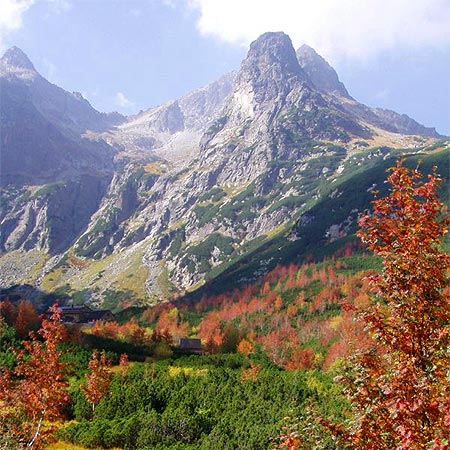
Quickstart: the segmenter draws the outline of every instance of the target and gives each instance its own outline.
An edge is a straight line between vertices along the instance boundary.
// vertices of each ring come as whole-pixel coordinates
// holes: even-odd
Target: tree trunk
[[[32,448],[34,445],[39,435],[43,420],[45,413],[45,409],[41,411],[41,413],[36,431],[33,437],[27,444],[27,448]]]

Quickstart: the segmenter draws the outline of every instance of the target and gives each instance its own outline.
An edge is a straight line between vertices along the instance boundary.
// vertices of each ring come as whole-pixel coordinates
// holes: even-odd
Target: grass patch
[[[142,298],[146,297],[145,283],[148,276],[148,269],[143,265],[142,261],[143,251],[138,251],[133,256],[133,260],[126,269],[122,270],[115,283],[113,284],[119,289],[125,291],[133,291],[137,297]]]
[[[167,171],[166,167],[164,167],[160,161],[155,161],[147,164],[143,167],[144,171],[149,174],[154,175],[161,175],[166,173]]]
[[[61,283],[63,276],[65,272],[65,268],[62,266],[60,266],[55,268],[44,276],[41,284],[41,288],[45,291],[50,292],[55,290],[57,286]]]
[[[170,377],[174,377],[182,373],[187,376],[202,376],[207,374],[209,370],[208,368],[201,368],[187,367],[173,366],[169,366],[168,370],[168,374]]]
[[[166,265],[164,260],[163,260],[159,262],[162,270],[158,278],[158,284],[161,290],[162,297],[167,300],[173,292],[174,291],[172,283],[170,282],[169,273],[169,272]]]
[[[52,193],[60,187],[62,187],[66,185],[66,181],[64,180],[60,180],[54,182],[43,185],[39,188],[32,194],[30,199],[34,199],[40,197],[46,196],[51,194]]]
[[[89,447],[85,447],[62,441],[58,441],[45,446],[46,450],[103,450],[99,447],[95,448]],[[111,450],[121,450],[120,448],[116,447],[114,448],[109,449]]]

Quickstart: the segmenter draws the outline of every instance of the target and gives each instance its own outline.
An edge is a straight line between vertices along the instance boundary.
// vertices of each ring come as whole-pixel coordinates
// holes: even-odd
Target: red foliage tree
[[[56,304],[51,309],[52,314],[50,318],[45,318],[42,322],[42,326],[38,333],[44,341],[39,340],[35,334],[31,334],[31,340],[23,342],[24,350],[16,350],[17,364],[13,371],[3,371],[0,375],[0,400],[4,402],[6,406],[11,406],[10,413],[17,418],[24,418],[19,421],[20,427],[16,430],[21,437],[27,440],[27,447],[40,447],[41,429],[43,419],[54,420],[61,418],[64,405],[69,399],[67,391],[67,365],[59,361],[61,354],[58,348],[65,334],[64,326],[60,321],[60,315]]]
[[[127,354],[124,353],[120,355],[119,364],[120,367],[127,368],[129,365],[129,358]]]
[[[440,177],[434,172],[424,182],[420,171],[406,168],[400,161],[391,171],[388,180],[391,186],[389,196],[373,201],[373,213],[360,219],[361,230],[358,234],[369,249],[383,258],[384,269],[381,275],[372,277],[371,281],[377,288],[381,300],[375,308],[363,314],[363,319],[374,340],[372,351],[362,353],[357,359],[353,372],[345,381],[355,412],[355,418],[350,429],[337,431],[348,448],[362,450],[409,449],[407,450],[449,449],[450,425],[450,381],[448,375],[450,364],[450,299],[444,290],[448,283],[450,256],[440,250],[440,240],[449,230],[450,218],[444,215],[437,193]]]

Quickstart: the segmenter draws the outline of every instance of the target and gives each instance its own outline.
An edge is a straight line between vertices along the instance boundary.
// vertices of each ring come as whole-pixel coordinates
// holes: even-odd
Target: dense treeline
[[[77,422],[60,429],[58,436],[66,441],[90,447],[156,449],[210,449],[214,448],[233,449],[269,449],[281,432],[285,416],[299,416],[310,401],[317,401],[324,412],[339,416],[343,403],[330,375],[312,371],[283,371],[261,358],[258,363],[240,355],[199,356],[149,364],[136,364],[125,373],[116,375],[110,386],[108,393],[97,405],[93,415],[78,385],[72,386],[72,413]]]
[[[369,304],[371,293],[365,277],[370,271],[367,267],[377,267],[378,261],[367,256],[355,255],[350,242],[341,252],[342,256],[337,259],[333,258],[318,264],[310,263],[302,265],[278,266],[259,280],[224,294],[202,298],[194,304],[175,302],[153,307],[124,322],[96,322],[93,326],[81,328],[71,327],[68,339],[87,346],[114,352],[118,354],[127,353],[131,360],[143,361],[147,357],[169,357],[173,354],[174,346],[181,337],[200,337],[207,353],[232,353],[238,351],[249,353],[258,349],[263,350],[276,365],[288,369],[329,368],[337,358],[350,354],[356,345],[364,344],[360,327],[355,321],[353,312],[342,307],[348,304],[359,307]],[[38,321],[36,314],[28,302],[20,302],[16,307],[6,300],[0,303],[0,309],[9,324],[15,327],[22,339],[31,330],[36,328]],[[27,313],[19,314],[23,310]]]
[[[286,371],[277,366],[262,352],[227,354],[182,356],[158,359],[144,363],[125,363],[115,368],[109,368],[105,358],[118,360],[118,354],[110,353],[103,358],[103,374],[107,373],[105,389],[94,398],[88,395],[89,379],[94,396],[101,386],[92,374],[102,361],[98,354],[92,358],[89,349],[73,343],[65,343],[52,351],[51,359],[58,358],[64,373],[71,373],[67,399],[57,398],[62,409],[58,409],[67,425],[57,425],[57,439],[88,448],[167,449],[204,449],[219,448],[266,449],[275,445],[285,423],[285,416],[299,417],[310,403],[314,403],[327,416],[341,416],[346,404],[332,380],[334,374],[315,371]],[[0,422],[5,437],[12,430],[27,439],[33,436],[36,422],[31,411],[28,418],[18,416],[11,421],[2,413]],[[18,339],[13,328],[0,320],[2,343],[18,346]],[[41,346],[33,339],[26,347],[32,345],[45,353],[39,353],[46,361],[45,345]],[[36,406],[37,412],[43,411],[41,403],[29,402],[31,408]],[[45,441],[39,439],[32,447],[40,449]],[[16,400],[21,397],[11,397],[13,410],[18,407]],[[56,421],[42,433],[55,430]],[[22,448],[11,441],[8,448]],[[23,383],[27,383],[27,372],[23,371]],[[31,391],[40,392],[37,384]],[[18,363],[12,358],[11,368]],[[23,363],[25,368],[28,361],[24,358]],[[20,390],[13,395],[22,395]],[[46,373],[46,379],[53,379]],[[19,353],[12,352],[14,358]]]
[[[353,255],[349,245],[344,257],[330,259],[318,264],[279,266],[254,283],[221,295],[201,298],[194,306],[180,303],[162,305],[143,311],[138,322],[170,337],[174,340],[182,336],[197,336],[201,338],[206,350],[210,353],[260,349],[278,366],[289,369],[329,368],[337,358],[345,356],[352,352],[356,343],[360,348],[364,343],[362,331],[355,319],[354,313],[346,305],[361,307],[370,303],[371,292],[365,277],[373,271],[367,268],[379,266],[379,260],[363,256]],[[115,326],[106,323],[103,327],[105,336]],[[102,331],[97,328],[94,332]]]

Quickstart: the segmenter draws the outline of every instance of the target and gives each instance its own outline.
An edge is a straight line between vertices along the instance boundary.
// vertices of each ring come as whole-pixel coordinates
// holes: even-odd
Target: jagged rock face
[[[382,127],[397,133],[402,133],[420,135],[424,135],[436,137],[441,137],[434,128],[423,126],[405,114],[399,114],[390,110],[378,108],[371,109],[382,123]]]
[[[339,116],[319,93],[314,91],[301,68],[289,38],[282,33],[268,33],[252,44],[248,55],[236,77],[234,87],[220,118],[208,129],[202,140],[199,162],[185,174],[163,175],[150,184],[144,181],[149,176],[132,168],[113,183],[105,201],[86,232],[74,247],[79,255],[97,257],[121,251],[131,245],[147,240],[144,260],[154,274],[159,272],[158,263],[165,260],[171,282],[179,289],[193,284],[201,279],[204,274],[233,254],[238,255],[245,243],[259,238],[285,222],[287,215],[296,213],[316,191],[319,182],[326,177],[325,166],[331,175],[345,156],[345,151],[341,146],[318,145],[312,149],[311,137],[340,135],[340,130],[332,127],[345,126],[338,122]],[[138,204],[133,215],[126,218],[120,216],[118,205],[127,189]],[[330,128],[323,131],[321,121],[316,125],[317,115],[323,110],[328,111]],[[151,128],[171,110],[166,108],[153,112]],[[156,289],[154,278],[148,282],[149,289]],[[236,194],[226,194],[227,187],[237,189]],[[358,130],[358,125],[347,118],[349,124]],[[181,106],[172,104],[172,109]]]
[[[52,254],[63,252],[73,243],[90,221],[92,215],[98,208],[107,186],[108,178],[85,175],[76,180],[60,181],[45,185],[33,190],[22,189],[18,192],[11,188],[3,193],[4,203],[0,209],[0,218],[2,226],[2,231],[0,239],[0,252],[18,249],[30,250],[35,249],[43,250]]]
[[[233,92],[221,118],[216,121],[203,137],[201,145],[201,167],[222,167],[218,182],[235,184],[250,182],[264,172],[272,160],[297,160],[302,157],[305,145],[312,139],[322,139],[345,142],[350,140],[350,134],[367,137],[370,133],[350,116],[345,114],[322,96],[313,86],[300,66],[290,39],[283,33],[266,33],[252,44],[237,76]]]
[[[1,95],[0,122],[1,150],[0,155],[2,196],[4,200],[0,210],[1,226],[0,251],[38,248],[51,253],[65,251],[81,233],[98,207],[114,170],[113,159],[115,151],[104,142],[93,141],[83,137],[80,133],[98,126],[111,126],[111,122],[107,116],[96,111],[79,95],[72,95],[53,85],[40,76],[24,53],[16,48],[11,48],[0,61],[0,89]]]
[[[155,128],[160,132],[167,132],[171,134],[184,129],[184,117],[183,113],[180,108],[178,101],[175,101],[162,110],[154,124]]]
[[[263,110],[267,103],[287,96],[297,83],[306,82],[306,78],[299,65],[289,37],[283,33],[267,33],[251,44],[247,57],[243,62],[236,80],[236,87],[233,94],[236,104],[243,107],[242,112],[248,115],[240,118],[253,117],[258,108]],[[244,99],[240,98],[240,94],[249,93],[248,104]],[[246,111],[245,106],[252,106]]]
[[[185,126],[188,128],[199,130],[203,133],[206,128],[220,113],[224,106],[226,101],[232,90],[236,75],[236,72],[230,72],[214,82],[206,86],[186,95],[179,100],[179,104],[185,119]]]
[[[440,137],[434,128],[425,127],[404,114],[402,115],[388,110],[377,108],[370,108],[361,104],[352,98],[334,70],[323,57],[317,54],[315,50],[305,44],[297,50],[297,57],[300,65],[309,79],[320,92],[330,96],[335,97],[334,103],[336,107],[351,115],[355,119],[360,121],[362,120],[369,124],[394,133],[426,135],[424,136]]]
[[[226,128],[241,124],[247,120],[258,119],[265,121],[264,125],[268,126],[272,117],[276,114],[291,92],[295,89],[307,88],[307,80],[299,65],[289,37],[283,33],[267,33],[251,44],[247,57],[243,62],[237,76],[230,102],[225,110],[224,115],[227,119]]]
[[[82,173],[113,173],[113,150],[103,142],[91,141],[82,137],[80,133],[92,126],[112,126],[108,118],[92,108],[87,101],[71,94],[51,84],[38,74],[24,53],[16,48],[11,48],[0,61],[0,83],[1,101],[0,116],[1,138],[1,158],[2,176],[0,182],[2,186],[13,184],[37,184],[78,177]]]
[[[130,118],[115,130],[103,136],[109,142],[119,144],[128,151],[138,153],[150,151],[154,157],[162,158],[172,163],[179,161],[187,164],[198,155],[200,139],[205,129],[218,115],[231,91],[235,74],[230,73],[207,86],[190,93],[178,100],[168,102],[155,108],[150,109]]]
[[[433,130],[426,129],[410,119],[388,111],[374,110],[358,103],[350,97],[331,66],[311,49],[304,46],[296,53],[288,36],[282,33],[266,33],[253,43],[237,74],[228,74],[216,82],[178,99],[141,113],[116,126],[120,118],[99,114],[78,94],[70,94],[45,81],[16,49],[0,60],[1,81],[6,86],[2,93],[2,137],[6,150],[2,157],[2,176],[6,185],[0,211],[1,230],[0,251],[37,248],[53,254],[68,251],[87,263],[107,257],[108,285],[104,285],[104,276],[87,277],[81,288],[99,292],[114,287],[114,276],[119,277],[138,257],[140,266],[146,268],[146,292],[163,295],[162,280],[175,290],[184,290],[217,273],[224,264],[241,257],[264,243],[271,236],[306,218],[311,204],[320,198],[325,187],[338,180],[355,150],[355,141],[361,148],[370,147],[377,127],[398,133],[406,129],[433,135]],[[93,130],[94,141],[81,137],[85,130]],[[113,151],[107,143],[120,150],[113,166]],[[62,101],[71,105],[60,118]],[[60,280],[61,284],[76,282],[68,276]],[[53,270],[50,262],[43,270]],[[51,260],[60,261],[61,254]],[[371,157],[384,156],[376,152]]]
[[[138,215],[147,194],[158,179],[158,176],[146,173],[143,169],[136,169],[134,165],[129,165],[122,171],[116,172],[98,209],[92,216],[90,226],[77,241],[74,249],[79,255],[100,258],[111,253],[119,242],[123,242],[125,233],[124,228],[128,219]],[[145,237],[145,233],[140,233],[135,241],[141,240]],[[125,246],[133,243],[131,239],[127,240],[125,235]]]
[[[351,116],[372,126],[394,133],[406,135],[417,135],[438,138],[444,137],[438,134],[434,128],[425,127],[409,117],[392,111],[376,108],[371,108],[352,99],[347,100],[349,101],[342,102],[338,99],[337,106]],[[336,99],[332,100],[336,103]]]
[[[111,173],[113,169],[113,150],[102,142],[94,142],[66,131],[50,121],[35,107],[28,86],[21,83],[0,78],[1,100],[0,120],[1,140],[1,148],[0,157],[2,174],[0,182],[2,186],[13,184],[38,184],[76,177],[81,173]]]
[[[316,51],[307,45],[302,45],[297,51],[297,56],[300,66],[317,89],[325,93],[329,93],[340,96],[350,98],[349,94],[343,83],[341,83],[336,72],[328,63],[325,59],[316,53]]]

